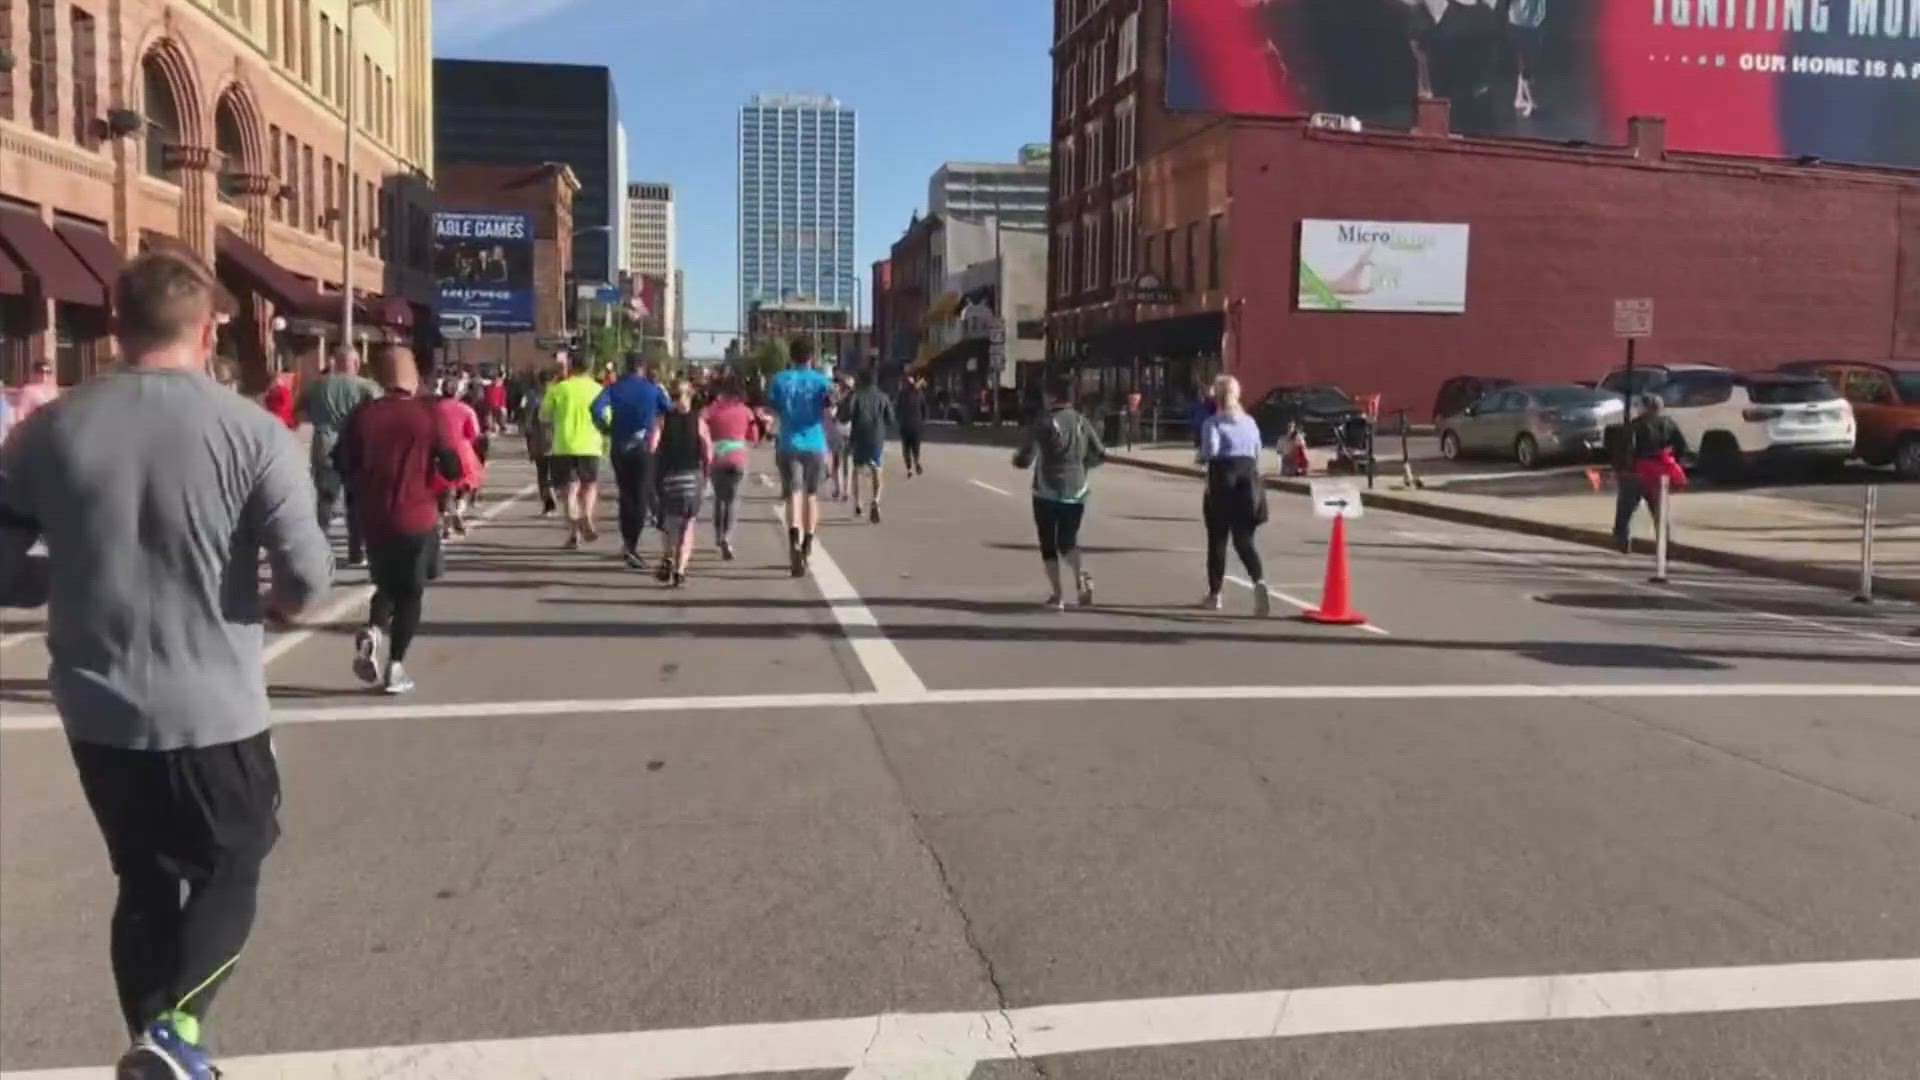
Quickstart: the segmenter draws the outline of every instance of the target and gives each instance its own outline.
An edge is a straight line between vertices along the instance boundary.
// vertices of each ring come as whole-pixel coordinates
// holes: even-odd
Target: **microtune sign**
[[[1367,312],[1400,312],[1434,314],[1462,314],[1466,309],[1470,226],[1466,225],[1307,219],[1302,222],[1297,285],[1298,305],[1301,311]]]

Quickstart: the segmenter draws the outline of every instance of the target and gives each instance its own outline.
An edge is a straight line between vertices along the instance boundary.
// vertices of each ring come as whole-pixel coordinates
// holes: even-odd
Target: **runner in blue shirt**
[[[776,375],[768,386],[767,400],[778,420],[776,458],[786,510],[791,575],[804,576],[819,521],[818,488],[825,468],[828,445],[825,427],[833,400],[833,384],[827,376],[813,368],[814,346],[810,339],[798,338],[790,346],[790,367]]]

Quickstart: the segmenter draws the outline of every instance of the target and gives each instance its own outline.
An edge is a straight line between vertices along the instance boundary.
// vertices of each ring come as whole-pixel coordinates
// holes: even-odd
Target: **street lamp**
[[[348,188],[341,195],[345,227],[342,239],[342,346],[351,348],[353,343],[354,301],[353,269],[356,226],[353,196],[357,182],[353,165],[355,138],[354,112],[356,75],[355,30],[357,9],[375,4],[380,0],[347,0],[345,35],[346,65],[344,95],[344,150],[343,159]]]

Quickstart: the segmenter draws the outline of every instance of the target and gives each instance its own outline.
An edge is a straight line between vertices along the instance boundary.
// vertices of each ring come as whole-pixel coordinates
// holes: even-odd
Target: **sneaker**
[[[581,538],[587,543],[596,542],[599,537],[599,533],[594,523],[589,519],[580,523]]]
[[[657,566],[655,574],[656,580],[663,584],[669,584],[675,572],[674,560],[664,557]]]
[[[569,532],[566,540],[563,545],[563,550],[573,551],[579,549],[581,545],[580,536],[574,532]]]
[[[870,523],[876,525],[880,523],[882,519],[881,509],[878,502],[873,502],[869,507],[868,519]]]
[[[406,672],[401,662],[392,662],[388,667],[383,689],[389,695],[402,695],[410,693],[415,689],[415,682]]]
[[[1263,583],[1255,583],[1254,590],[1254,615],[1258,618],[1269,618],[1272,613],[1272,596]]]
[[[687,575],[685,571],[677,569],[671,575],[670,587],[679,588],[684,586],[687,582]]]
[[[220,1075],[201,1046],[185,1038],[170,1020],[160,1020],[149,1026],[122,1057],[116,1066],[115,1080],[216,1080]]]
[[[1064,597],[1062,593],[1056,591],[1049,594],[1043,605],[1043,606],[1049,609],[1059,611],[1064,611],[1066,606]]]
[[[1093,579],[1090,573],[1083,572],[1078,576],[1077,587],[1077,602],[1080,607],[1092,607],[1094,603],[1094,586]]]
[[[1202,610],[1219,611],[1222,607],[1222,600],[1220,594],[1216,593],[1210,593],[1200,602],[1199,606]]]
[[[734,561],[735,557],[735,553],[730,541],[723,540],[718,543],[718,549],[722,559],[728,562]]]
[[[915,469],[916,475],[924,476],[925,471],[923,465],[917,465]]]
[[[377,627],[368,626],[362,628],[355,636],[355,653],[352,665],[355,676],[368,685],[380,684],[379,659],[383,644],[383,634]]]
[[[646,561],[636,548],[630,547],[624,547],[622,554],[626,567],[639,571],[645,571],[647,567]]]
[[[364,553],[350,553],[347,558],[346,565],[349,569],[365,569],[368,565],[366,557]]]
[[[857,519],[862,516],[862,505],[857,499],[853,503],[852,510],[854,518]]]
[[[789,551],[789,562],[790,576],[794,578],[800,578],[806,575],[806,556],[801,546],[797,544],[792,544]]]

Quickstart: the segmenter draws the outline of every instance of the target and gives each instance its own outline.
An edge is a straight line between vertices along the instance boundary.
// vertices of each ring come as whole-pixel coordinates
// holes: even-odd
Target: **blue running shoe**
[[[212,1064],[205,1050],[182,1035],[171,1019],[160,1019],[149,1026],[120,1060],[116,1069],[115,1080],[218,1080],[221,1074]]]

